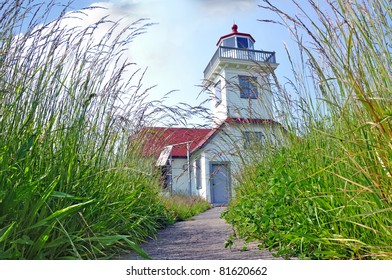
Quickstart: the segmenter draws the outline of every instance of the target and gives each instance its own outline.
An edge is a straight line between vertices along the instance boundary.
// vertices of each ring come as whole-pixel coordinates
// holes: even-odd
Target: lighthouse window
[[[218,81],[215,85],[215,95],[216,101],[215,106],[218,106],[221,102],[221,97],[222,99],[221,92],[221,81]]]
[[[263,144],[263,136],[262,132],[250,131],[244,131],[243,133],[244,145],[244,149],[247,149],[253,146],[253,147],[256,146],[256,147]]]
[[[252,41],[250,40],[249,39],[249,44],[248,49],[254,50],[252,49],[254,49],[254,45]]]
[[[241,37],[237,37],[237,44],[238,48],[248,48],[248,39],[246,38]]]
[[[235,39],[234,37],[230,37],[228,38],[223,40],[223,46],[225,47],[229,47],[234,48],[235,46]]]
[[[240,96],[241,98],[256,99],[258,94],[257,89],[257,79],[256,77],[246,76],[239,76],[239,82]]]

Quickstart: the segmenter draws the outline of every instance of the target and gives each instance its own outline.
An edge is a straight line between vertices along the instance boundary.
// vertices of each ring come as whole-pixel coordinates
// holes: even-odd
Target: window
[[[228,38],[223,40],[223,42],[222,46],[224,47],[228,47],[235,48],[235,39],[234,37],[230,37]]]
[[[226,38],[223,40],[221,45],[224,47],[234,48],[247,49],[254,49],[254,45],[251,39],[250,39],[246,37],[240,37],[234,36],[232,37]]]
[[[248,39],[246,38],[241,37],[237,37],[237,47],[240,48],[248,48]]]
[[[258,94],[257,89],[257,79],[256,77],[246,76],[239,76],[240,96],[241,98],[256,99]]]
[[[254,50],[252,49],[254,49],[254,45],[252,41],[250,39],[249,41],[249,45],[248,49]]]
[[[220,104],[222,100],[221,97],[222,99],[221,92],[221,81],[219,80],[215,85],[215,95],[216,101],[215,105],[216,107]]]
[[[197,189],[201,189],[202,188],[201,181],[201,161],[199,157],[198,160],[197,158],[195,163],[196,173],[196,187]]]
[[[244,144],[244,149],[248,149],[249,147],[262,145],[263,143],[263,136],[262,132],[249,131],[245,131],[243,132]]]

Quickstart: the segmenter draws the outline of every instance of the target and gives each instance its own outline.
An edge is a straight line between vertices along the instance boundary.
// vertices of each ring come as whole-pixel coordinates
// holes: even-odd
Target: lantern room
[[[232,29],[232,33],[226,35],[221,37],[216,45],[219,46],[233,48],[248,49],[253,50],[255,41],[253,37],[250,34],[238,32],[238,26],[235,24],[233,24]]]

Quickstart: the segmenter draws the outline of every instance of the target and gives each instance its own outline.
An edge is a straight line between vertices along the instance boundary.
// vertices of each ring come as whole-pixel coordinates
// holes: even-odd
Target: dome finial
[[[232,26],[232,31],[233,33],[237,33],[238,31],[238,26],[234,23]]]

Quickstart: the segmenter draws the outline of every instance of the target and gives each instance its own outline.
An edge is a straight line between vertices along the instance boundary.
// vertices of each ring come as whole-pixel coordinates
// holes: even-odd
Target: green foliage
[[[102,20],[85,27],[66,28],[66,21],[81,15],[63,13],[59,19],[49,23],[41,23],[54,4],[33,4],[29,1],[7,1],[0,5],[0,139],[0,259],[85,259],[108,258],[131,249],[146,257],[145,253],[135,244],[156,233],[156,229],[164,225],[166,221],[166,211],[159,199],[158,190],[159,182],[149,161],[139,158],[137,148],[127,152],[128,137],[145,119],[141,117],[146,113],[145,94],[134,80],[138,70],[129,78],[124,73],[132,66],[123,57],[128,43],[145,28],[141,21],[119,30],[119,23]],[[105,35],[97,34],[99,25],[105,25],[108,31]]]
[[[168,223],[171,224],[177,221],[181,221],[188,220],[194,216],[199,214],[211,208],[211,205],[203,198],[196,196],[177,195],[173,194],[175,195],[162,196],[162,200],[165,207],[168,211]]]
[[[316,259],[392,259],[392,253],[392,174],[392,123],[389,110],[391,106],[390,47],[391,42],[390,23],[392,19],[392,11],[389,1],[370,1],[366,3],[359,1],[339,1],[327,4],[328,10],[320,9],[313,1],[309,1],[308,12],[300,5],[307,21],[294,17],[265,1],[265,8],[271,10],[287,20],[286,25],[292,25],[292,35],[297,40],[304,63],[300,71],[293,70],[297,79],[295,88],[301,99],[285,125],[288,131],[286,145],[270,151],[265,151],[263,160],[253,161],[238,179],[241,183],[236,190],[236,195],[224,217],[234,226],[237,235],[248,240],[260,240],[262,246],[275,251],[280,255]],[[302,116],[301,138],[296,136],[297,131],[290,125],[298,115]],[[310,45],[304,44],[302,29],[309,35]],[[310,87],[304,76],[311,77],[314,88]],[[316,105],[308,98],[316,94],[318,98]],[[318,17],[311,17],[310,6]]]
[[[236,197],[225,214],[225,218],[236,228],[238,236],[249,240],[262,240],[262,245],[272,250],[277,250],[279,255],[290,256],[297,256],[305,258],[381,258],[390,255],[391,230],[388,226],[391,222],[391,218],[388,212],[392,210],[381,194],[359,184],[366,184],[368,180],[359,174],[355,175],[356,171],[348,162],[339,157],[333,159],[328,151],[336,152],[338,148],[328,139],[321,137],[316,143],[324,143],[323,149],[310,146],[315,144],[315,139],[301,139],[297,145],[287,148],[282,148],[274,154],[268,164],[264,162],[249,168],[241,179],[242,184],[236,190]],[[344,174],[351,179],[345,178],[340,174]]]

